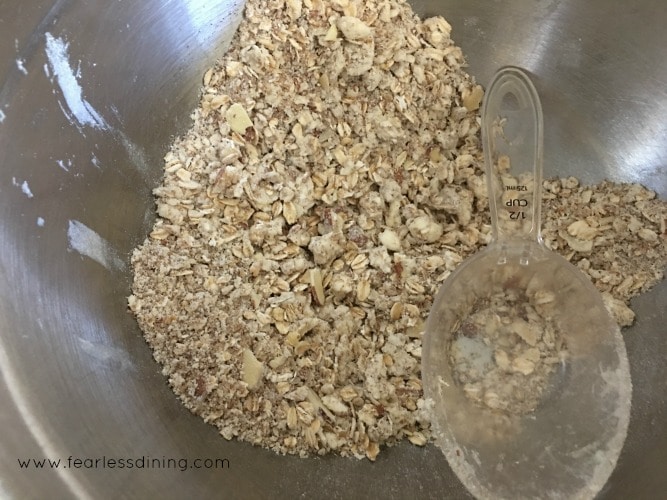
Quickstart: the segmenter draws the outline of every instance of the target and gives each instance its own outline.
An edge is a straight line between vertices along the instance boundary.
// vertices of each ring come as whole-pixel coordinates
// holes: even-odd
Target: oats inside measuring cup
[[[556,323],[543,306],[548,303],[549,293],[537,294],[530,297],[522,290],[510,288],[496,290],[487,297],[477,299],[455,328],[450,348],[450,363],[454,380],[461,385],[467,397],[480,406],[516,415],[531,413],[539,405],[557,367],[567,356],[565,343]]]

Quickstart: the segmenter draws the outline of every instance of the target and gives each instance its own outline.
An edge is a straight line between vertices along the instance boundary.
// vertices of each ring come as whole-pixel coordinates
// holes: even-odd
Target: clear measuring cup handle
[[[486,93],[482,109],[482,137],[485,156],[490,208],[494,241],[502,243],[506,241],[526,240],[541,243],[540,228],[543,144],[543,119],[540,101],[536,89],[525,72],[519,68],[508,66],[498,70],[491,82]]]

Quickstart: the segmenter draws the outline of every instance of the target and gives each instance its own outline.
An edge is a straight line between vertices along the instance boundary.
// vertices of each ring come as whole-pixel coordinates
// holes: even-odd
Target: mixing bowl
[[[126,304],[130,281],[129,252],[144,238],[155,216],[151,190],[161,178],[162,158],[173,137],[187,129],[204,69],[223,52],[241,16],[242,1],[150,0],[141,1],[5,0],[0,3],[0,420],[0,498],[182,498],[186,497],[271,498],[468,498],[438,449],[406,444],[382,451],[376,463],[331,457],[306,460],[279,456],[247,444],[223,440],[214,429],[184,409],[168,387]],[[605,178],[640,182],[667,196],[667,109],[666,10],[660,0],[528,1],[444,0],[412,3],[421,15],[444,14],[453,25],[453,36],[468,58],[471,73],[485,86],[497,68],[508,63],[530,70],[544,104],[546,176],[575,175],[589,183]],[[635,388],[629,434],[617,468],[599,498],[657,498],[667,492],[667,344],[665,308],[667,288],[664,283],[633,301],[637,323],[624,332]]]

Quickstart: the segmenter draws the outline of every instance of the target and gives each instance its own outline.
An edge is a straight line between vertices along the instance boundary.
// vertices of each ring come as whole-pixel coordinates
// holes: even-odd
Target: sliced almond
[[[243,353],[242,370],[242,379],[247,384],[249,389],[253,389],[258,386],[263,374],[263,364],[257,360],[252,351],[248,349],[244,349]]]
[[[253,123],[242,105],[238,103],[235,103],[230,106],[225,114],[225,117],[231,128],[235,132],[240,135],[244,135],[247,129],[253,127]]]

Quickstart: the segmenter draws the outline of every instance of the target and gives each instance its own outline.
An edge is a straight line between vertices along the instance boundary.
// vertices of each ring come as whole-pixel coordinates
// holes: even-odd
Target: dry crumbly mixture
[[[421,334],[434,295],[452,269],[490,240],[486,183],[482,167],[479,112],[483,91],[465,71],[462,51],[451,42],[449,24],[439,16],[421,22],[404,1],[306,0],[248,0],[243,21],[228,53],[205,74],[203,92],[190,132],[175,141],[166,157],[163,184],[155,190],[159,217],[148,239],[133,253],[134,283],[128,302],[173,389],[189,409],[217,427],[226,439],[237,438],[281,452],[305,455],[330,453],[375,459],[381,446],[405,439],[422,446],[431,438],[420,381]],[[640,186],[602,184],[585,189],[573,179],[546,181],[545,240],[590,275],[622,320],[631,314],[625,300],[659,281],[665,266],[665,203]]]
[[[522,290],[510,288],[495,290],[486,297],[477,299],[454,330],[449,353],[449,361],[454,379],[462,388],[467,397],[480,406],[514,415],[526,414],[535,410],[540,402],[557,364],[563,362],[568,352],[558,326],[545,306],[555,300],[552,292],[542,292],[529,296]]]
[[[663,278],[667,260],[667,202],[656,197],[656,193],[640,185],[605,182],[591,186],[581,186],[576,178],[544,181],[543,197],[543,236],[548,247],[560,253],[587,274],[601,293],[606,306],[621,327],[633,324],[635,315],[628,305],[629,299],[648,290]]]

